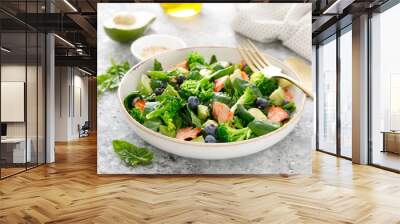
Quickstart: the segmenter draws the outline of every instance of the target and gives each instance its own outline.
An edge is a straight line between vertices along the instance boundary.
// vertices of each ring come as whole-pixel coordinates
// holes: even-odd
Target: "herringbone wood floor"
[[[7,179],[0,181],[0,223],[153,223],[283,223],[400,223],[400,175],[375,168],[366,166],[353,165],[348,161],[320,153],[315,153],[313,175],[309,177],[303,176],[284,177],[280,176],[199,176],[186,177],[158,176],[97,176],[96,171],[96,139],[92,137],[80,141],[57,145],[56,163],[40,167]]]

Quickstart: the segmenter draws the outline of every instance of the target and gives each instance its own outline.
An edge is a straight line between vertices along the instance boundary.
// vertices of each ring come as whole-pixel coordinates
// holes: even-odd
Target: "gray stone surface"
[[[313,105],[311,101],[307,100],[303,117],[291,134],[274,146],[256,154],[240,158],[225,160],[199,160],[180,157],[153,147],[138,137],[125,121],[120,110],[116,93],[107,93],[98,98],[98,173],[103,174],[271,174],[286,173],[293,174],[298,173],[307,174],[311,173],[311,145],[313,130]],[[132,64],[136,63],[130,53],[129,45],[122,45],[113,41],[106,36],[102,27],[103,21],[108,18],[114,13],[120,11],[130,11],[145,10],[157,14],[157,19],[147,34],[151,33],[168,34],[180,37],[190,46],[214,45],[235,46],[243,37],[234,33],[230,25],[232,19],[235,13],[235,7],[231,4],[203,4],[201,15],[188,19],[177,19],[166,16],[158,4],[138,4],[126,3],[124,4],[98,4],[98,59],[98,74],[103,73],[110,64],[110,57],[117,61],[127,60]],[[113,150],[110,142],[114,139],[124,139],[141,146],[146,146],[154,151],[154,162],[148,166],[130,167],[121,162]],[[256,44],[262,51],[282,60],[290,56],[297,55],[277,42],[269,44]]]

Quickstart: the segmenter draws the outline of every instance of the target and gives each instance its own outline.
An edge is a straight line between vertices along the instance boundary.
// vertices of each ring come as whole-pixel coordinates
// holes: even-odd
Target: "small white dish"
[[[147,35],[140,38],[133,42],[130,49],[133,55],[138,61],[142,61],[148,58],[167,51],[174,50],[186,47],[186,43],[181,39],[170,35],[160,34],[154,34],[150,35]]]

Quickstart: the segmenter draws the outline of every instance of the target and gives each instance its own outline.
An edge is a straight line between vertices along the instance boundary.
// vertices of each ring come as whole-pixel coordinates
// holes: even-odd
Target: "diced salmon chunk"
[[[177,139],[186,140],[190,140],[196,138],[201,131],[201,129],[199,128],[185,127],[187,128],[182,128],[178,129],[176,137]]]
[[[273,106],[268,109],[268,118],[270,121],[277,122],[281,122],[289,118],[289,113],[282,108],[277,106]]]
[[[188,62],[189,61],[185,60],[184,61],[176,65],[175,68],[183,68],[187,70],[188,68]]]
[[[219,123],[224,123],[233,120],[233,112],[231,112],[229,107],[226,105],[222,103],[218,102],[214,102],[213,105],[212,109],[212,113],[214,117],[218,122]]]
[[[145,104],[146,104],[145,100],[141,99],[139,99],[134,102],[134,107],[140,109],[142,113],[144,110]]]
[[[214,80],[214,84],[215,84],[213,91],[214,89],[214,92],[218,92],[222,90],[224,87],[224,85],[225,81],[230,77],[228,76],[224,76],[218,79]]]
[[[248,79],[249,81],[249,78],[246,72],[242,71],[241,70],[241,75],[242,79],[247,81]]]

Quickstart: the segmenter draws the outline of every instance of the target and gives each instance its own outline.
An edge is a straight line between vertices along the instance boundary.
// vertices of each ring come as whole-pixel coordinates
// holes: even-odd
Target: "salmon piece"
[[[247,72],[241,71],[241,75],[242,79],[248,81],[249,79],[248,75],[245,73]]]
[[[291,93],[287,90],[284,91],[285,96],[285,100],[289,102],[293,100],[293,96],[292,93]]]
[[[214,92],[218,92],[222,90],[224,87],[224,85],[225,81],[230,77],[228,76],[224,76],[218,79],[214,80],[214,84],[215,84],[213,91],[214,89]]]
[[[222,103],[218,102],[214,102],[213,104],[212,113],[214,117],[218,122],[219,123],[224,123],[233,120],[233,116],[234,116],[233,112],[231,112],[229,107],[226,105]]]
[[[285,120],[289,118],[289,113],[282,108],[277,106],[273,106],[268,109],[268,119],[273,122],[280,122]]]
[[[201,129],[199,128],[185,127],[187,128],[182,128],[178,129],[176,137],[177,139],[186,140],[190,140],[196,138],[201,131]]]
[[[183,68],[187,70],[188,68],[188,61],[185,59],[184,61],[180,63],[175,66],[175,69],[179,68]]]
[[[134,107],[139,109],[139,111],[140,109],[142,113],[144,112],[144,108],[146,103],[145,100],[141,99],[139,99],[134,102]]]

